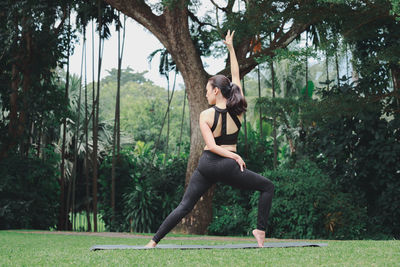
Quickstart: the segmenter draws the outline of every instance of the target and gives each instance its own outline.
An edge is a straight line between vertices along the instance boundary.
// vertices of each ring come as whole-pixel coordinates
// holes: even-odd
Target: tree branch
[[[390,14],[385,12],[384,14],[379,14],[379,15],[372,18],[368,20],[366,20],[359,24],[353,27],[349,30],[343,33],[342,32],[343,37],[348,37],[351,33],[365,25],[375,21],[381,18],[390,17],[392,16]]]
[[[55,34],[57,35],[59,32],[61,28],[64,24],[65,21],[67,17],[67,13],[68,13],[65,6],[61,9],[63,10],[63,15],[60,22],[58,26],[53,28]]]
[[[142,25],[154,34],[158,38],[162,41],[166,40],[165,39],[164,30],[164,14],[158,16],[153,13],[150,7],[146,4],[144,0],[133,0],[129,1],[119,0],[104,0],[104,1],[123,13],[128,16],[132,18]]]
[[[235,0],[229,0],[227,6],[226,5],[225,9],[228,14],[232,13],[232,9],[235,2]]]
[[[274,56],[274,50],[278,48],[285,48],[308,27],[315,21],[308,22],[310,23],[297,25],[294,23],[290,30],[282,35],[278,39],[276,35],[274,39],[271,43],[269,47],[262,49],[260,53],[255,54],[251,54],[248,58],[238,58],[241,78],[251,71],[254,67],[258,65],[258,64],[255,58],[261,56]],[[228,66],[227,66],[222,70],[218,73],[220,74],[229,75],[230,71]]]
[[[216,4],[213,0],[210,0],[213,5],[217,8],[225,12],[227,12],[226,8],[222,8]]]
[[[210,26],[214,28],[218,28],[216,26],[210,23],[202,22],[198,19],[198,17],[193,14],[190,10],[188,10],[188,14],[192,21],[197,22],[199,24],[199,28],[203,27],[204,26]]]

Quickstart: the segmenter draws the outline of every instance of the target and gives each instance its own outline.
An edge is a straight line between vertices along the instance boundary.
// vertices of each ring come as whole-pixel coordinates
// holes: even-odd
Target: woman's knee
[[[195,203],[192,203],[194,202],[187,200],[189,199],[184,199],[179,203],[178,208],[179,210],[186,215],[187,214],[194,208]]]
[[[274,194],[275,190],[275,186],[271,181],[271,191],[272,197]]]
[[[266,192],[270,193],[273,197],[275,189],[275,185],[268,179],[264,177],[265,180],[264,185],[263,191]]]

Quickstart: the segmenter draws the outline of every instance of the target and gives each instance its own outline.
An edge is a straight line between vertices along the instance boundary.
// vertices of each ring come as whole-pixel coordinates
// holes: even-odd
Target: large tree
[[[185,183],[187,185],[191,175],[196,167],[204,145],[198,123],[198,117],[201,111],[208,107],[205,96],[205,87],[207,80],[211,75],[205,71],[201,56],[208,56],[212,54],[221,54],[222,50],[219,42],[228,28],[236,29],[236,40],[234,44],[240,67],[240,72],[242,77],[253,69],[257,64],[256,57],[263,55],[273,55],[273,51],[278,48],[284,48],[312,24],[320,20],[324,11],[313,1],[241,1],[241,10],[234,7],[235,1],[230,0],[223,6],[217,5],[214,1],[208,2],[212,9],[203,16],[196,16],[196,11],[201,5],[200,1],[175,0],[165,1],[155,4],[150,4],[146,1],[140,0],[104,0],[109,4],[126,15],[132,18],[152,32],[165,47],[171,55],[183,77],[187,91],[191,122],[191,145]],[[184,232],[201,234],[205,233],[212,217],[211,203],[213,192],[213,187],[202,197],[193,210],[183,221]],[[256,54],[252,53],[255,42],[251,42],[257,35],[262,45],[261,51]],[[229,64],[219,73],[230,75]],[[269,41],[270,32],[274,38]]]

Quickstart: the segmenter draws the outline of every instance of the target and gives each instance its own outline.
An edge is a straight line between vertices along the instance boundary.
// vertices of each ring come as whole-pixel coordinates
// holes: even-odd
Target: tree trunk
[[[37,158],[40,158],[41,147],[41,143],[43,131],[43,120],[41,119],[40,118],[39,125],[38,141],[37,146]]]
[[[21,20],[23,21],[22,26],[24,29],[23,40],[25,44],[25,55],[21,58],[24,58],[23,63],[23,68],[22,75],[23,73],[22,88],[22,99],[23,105],[20,111],[18,124],[17,131],[17,137],[23,137],[19,139],[20,143],[20,153],[21,157],[23,157],[27,149],[24,143],[24,132],[27,126],[29,130],[29,117],[28,96],[28,92],[31,86],[31,75],[33,47],[32,34],[31,30],[27,25],[27,18],[25,17]]]
[[[167,130],[167,134],[166,149],[164,165],[168,159],[169,155],[169,144],[170,126],[170,103],[172,102],[172,98],[173,96],[172,94],[170,99],[169,88],[169,78],[168,81],[168,113]],[[176,84],[176,81],[177,71],[175,71],[174,79],[173,83],[173,87],[172,92],[174,92]]]
[[[158,30],[154,29],[150,29],[156,36],[166,47],[176,63],[177,67],[181,73],[184,81],[187,92],[190,114],[191,135],[190,137],[191,143],[185,181],[185,189],[187,186],[191,176],[197,165],[200,156],[205,145],[200,131],[198,119],[200,112],[208,107],[205,95],[208,76],[204,69],[203,65],[189,34],[188,17],[187,9],[183,8],[178,8],[174,9],[166,9],[163,23]],[[183,232],[194,234],[205,234],[212,217],[212,204],[213,188],[206,192],[193,209],[182,221],[180,227]]]
[[[167,131],[166,142],[166,146],[164,162],[164,166],[165,166],[168,156],[168,149],[169,151],[168,145],[169,141],[170,123],[170,85],[169,77],[169,73],[168,71],[166,75],[167,85]],[[167,58],[167,62],[168,60],[168,53],[166,57]],[[168,64],[168,62],[166,63]],[[171,100],[172,102],[172,99]]]
[[[262,110],[260,106],[259,111],[259,119],[260,135],[260,139],[262,139],[263,134],[262,129],[263,131],[262,126]],[[260,82],[261,84],[260,77],[260,65],[258,65],[257,73],[258,75],[258,93],[260,99],[261,97],[261,86]]]
[[[348,50],[348,46],[346,42],[345,46],[345,50],[346,64],[346,77],[348,80],[349,76],[349,65]]]
[[[64,116],[63,121],[62,143],[61,154],[61,159],[60,172],[61,176],[59,181],[60,187],[60,208],[59,215],[58,230],[66,230],[66,225],[67,215],[65,209],[65,156],[65,150],[66,128],[66,119]],[[66,97],[67,99],[68,97],[68,79],[67,77],[66,93],[65,91]]]
[[[35,125],[34,121],[31,121],[30,117],[29,119],[29,124],[27,125],[30,125],[29,130],[29,134],[27,140],[28,140],[26,148],[26,157],[30,156],[29,155],[29,151],[31,146],[34,142],[35,126]]]
[[[15,138],[16,130],[18,124],[17,111],[18,88],[19,86],[20,80],[19,76],[20,77],[18,69],[16,63],[12,63],[12,75],[11,84],[10,105],[10,120],[9,125],[8,132],[10,139]]]
[[[84,169],[85,177],[85,187],[86,191],[85,204],[86,209],[87,227],[87,231],[89,232],[91,231],[90,212],[90,203],[89,198],[90,194],[89,183],[89,172],[88,168],[89,154],[88,133],[89,124],[88,115],[88,107],[87,86],[87,60],[86,51],[85,53],[85,65],[84,63],[85,69],[84,79],[85,95],[85,119],[84,123],[85,147]],[[83,34],[84,38],[85,52],[86,50],[86,27],[85,25]]]
[[[17,144],[20,143],[20,151],[21,156],[24,156],[23,138],[20,137],[24,133],[26,120],[25,116],[28,111],[27,100],[27,93],[29,89],[31,80],[30,78],[31,73],[30,69],[32,64],[32,39],[31,32],[26,24],[27,24],[27,18],[23,16],[21,25],[20,26],[17,17],[14,21],[15,31],[18,32],[20,27],[22,27],[21,40],[20,39],[21,44],[17,43],[19,38],[17,34],[13,41],[13,45],[19,47],[14,55],[16,62],[12,64],[11,71],[11,82],[10,105],[10,121],[8,127],[8,139],[6,143],[1,145],[0,159],[7,157],[8,151]],[[21,77],[23,78],[22,83],[22,91],[23,105],[19,110],[17,101],[19,96],[18,90],[20,87]],[[18,61],[24,61],[18,65]],[[18,115],[18,110],[20,111],[19,116]]]
[[[273,164],[275,170],[277,166],[277,144],[276,125],[276,115],[274,115],[273,120],[273,135],[274,153],[274,157]],[[271,71],[272,89],[272,98],[275,99],[275,75],[273,62],[271,59],[270,66]]]
[[[10,97],[9,102],[10,100],[10,106],[8,132],[8,138],[7,143],[2,145],[0,156],[0,160],[6,157],[10,148],[14,146],[16,142],[16,135],[18,123],[18,115],[17,117],[18,107],[17,103],[18,99],[18,90],[20,83],[20,71],[18,67],[16,62],[13,62],[11,68],[11,90]],[[14,20],[14,30],[16,33],[19,32],[19,25],[18,20],[16,17]],[[15,34],[13,41],[13,46],[18,46],[18,34]],[[16,51],[13,55],[15,59],[21,58]]]
[[[58,226],[58,230],[68,230],[68,213],[66,209],[65,196],[65,152],[66,130],[66,125],[67,127],[66,117],[64,117],[63,120],[62,144],[61,155],[61,160],[60,173],[61,175],[59,183],[60,183],[60,206]],[[69,81],[69,68],[70,46],[70,42],[68,42],[67,53],[68,53],[67,58],[67,71],[66,76],[65,97],[66,103],[68,103],[69,95],[68,97]],[[70,40],[70,32],[68,32],[68,40]],[[70,26],[70,10],[69,11],[69,22]]]
[[[93,145],[92,152],[92,205],[93,215],[96,211],[97,214],[97,209],[95,208],[97,205],[97,197],[96,200],[96,205],[95,202],[95,196],[97,196],[97,150],[96,121],[95,116],[96,112],[96,100],[95,91],[94,68],[94,31],[93,20],[92,23],[92,79],[93,77],[92,84],[92,141]],[[93,231],[97,233],[97,222],[94,216],[93,217]]]
[[[328,51],[325,51],[326,59],[326,77],[327,85],[327,89],[329,92],[329,87],[330,89],[329,84],[329,62]]]
[[[29,129],[29,117],[28,96],[27,96],[29,89],[31,85],[31,71],[28,69],[23,72],[23,80],[22,84],[23,94],[23,105],[21,111],[20,109],[19,123],[18,127],[17,136],[22,137],[23,137],[25,129],[28,127]],[[20,150],[21,156],[24,156],[25,152],[27,148],[24,143],[24,138],[20,138]],[[29,33],[27,39],[31,40],[31,37]],[[27,47],[31,46],[31,41],[27,41],[29,43]],[[31,52],[29,48],[28,49],[28,57]],[[26,62],[25,65],[29,65],[29,62]]]
[[[337,48],[335,51],[335,62],[336,66],[337,78],[337,86],[340,86],[340,81],[339,66],[338,57]]]
[[[185,191],[191,176],[197,166],[201,154],[204,148],[204,141],[201,134],[198,119],[200,112],[208,107],[205,97],[205,86],[207,82],[207,76],[203,73],[198,73],[197,77],[193,72],[198,72],[199,69],[195,70],[193,68],[192,72],[181,71],[184,77],[185,84],[186,88],[191,88],[187,92],[190,115],[191,136],[190,137],[190,153],[187,168],[185,182]],[[182,221],[182,231],[191,234],[204,234],[207,232],[207,228],[212,219],[212,199],[215,186],[213,186],[202,196],[195,206],[192,212],[187,215]],[[193,65],[187,64],[189,68],[194,66]]]
[[[117,84],[116,104],[115,113],[115,118],[113,136],[113,143],[112,174],[112,179],[111,198],[112,216],[111,221],[115,221],[115,178],[116,180],[115,173],[116,165],[119,161],[119,153],[120,139],[119,141],[120,133],[120,90],[121,72],[121,68],[123,55],[123,51],[125,36],[125,24],[126,18],[124,15],[123,36],[122,46],[121,48],[120,31],[120,27],[118,27],[118,61]],[[120,21],[120,12],[118,12],[118,17]],[[117,156],[115,153],[116,147],[117,145]]]
[[[72,230],[69,223],[70,219],[69,214],[71,210],[70,204],[71,200],[72,188],[72,174],[70,178],[71,179],[66,180],[66,181],[68,185],[67,193],[66,208],[66,213],[65,230],[69,230],[68,231]],[[72,172],[74,171],[73,169]]]
[[[98,154],[98,130],[99,112],[100,90],[100,79],[102,60],[102,46],[104,38],[102,36],[102,26],[101,13],[100,0],[96,3],[98,4],[98,11],[99,33],[98,31],[99,37],[98,60],[98,69],[97,84],[96,101],[92,104],[94,104],[93,111],[94,109],[93,118],[93,185],[92,183],[93,189],[93,228],[94,232],[97,232],[97,194],[98,168],[98,164],[97,160]]]
[[[76,124],[74,142],[74,160],[73,164],[72,185],[72,231],[73,229],[74,231],[76,222],[75,221],[75,199],[76,185],[77,167],[77,163],[78,151],[80,144],[79,140],[80,140],[79,136],[80,120],[81,104],[82,82],[83,69],[85,53],[86,53],[85,48],[85,44],[83,44],[82,48],[81,69],[80,71],[79,86],[78,104],[77,111]]]
[[[305,98],[309,97],[308,96],[308,31],[306,31],[306,49],[305,66],[305,81],[306,79],[305,84]]]
[[[178,145],[178,150],[177,155],[180,156],[180,151],[182,139],[183,126],[185,114],[186,97],[186,89],[183,90],[185,90],[184,93],[183,106],[182,113],[182,117],[181,124],[180,133]]]
[[[398,65],[393,65],[391,68],[392,77],[393,81],[393,88],[395,93],[394,95],[396,98],[397,109],[397,114],[398,114],[400,106],[399,102],[400,94],[399,96],[400,80],[400,66]]]

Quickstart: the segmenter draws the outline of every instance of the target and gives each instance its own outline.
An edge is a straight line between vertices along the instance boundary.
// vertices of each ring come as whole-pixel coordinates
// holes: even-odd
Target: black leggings
[[[251,190],[256,190],[260,191],[260,196],[258,206],[257,229],[265,231],[274,192],[274,185],[270,180],[256,173],[244,168],[242,172],[238,163],[232,159],[220,156],[208,150],[204,150],[200,158],[199,163],[192,175],[187,188],[179,205],[171,212],[160,226],[158,230],[152,239],[157,243],[180,222],[182,218],[190,212],[199,199],[214,183],[219,182],[230,185],[237,188]]]

